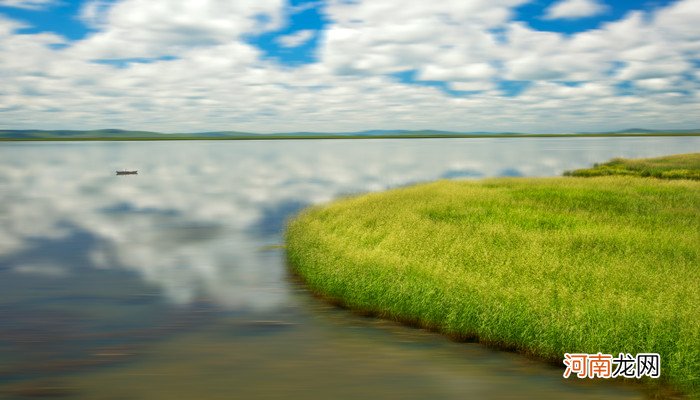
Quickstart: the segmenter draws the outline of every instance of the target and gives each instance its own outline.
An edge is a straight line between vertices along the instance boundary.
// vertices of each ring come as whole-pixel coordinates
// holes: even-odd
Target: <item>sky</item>
[[[606,131],[631,128],[668,129],[700,129],[700,0],[327,0],[192,0],[0,0],[0,129],[89,129],[112,128],[171,132],[237,131],[256,132],[340,132],[382,129],[433,129],[466,132],[571,132]]]

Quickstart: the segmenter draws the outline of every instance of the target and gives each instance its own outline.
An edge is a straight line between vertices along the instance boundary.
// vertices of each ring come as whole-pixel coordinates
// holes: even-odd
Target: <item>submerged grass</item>
[[[655,158],[637,159],[631,159],[617,158],[603,164],[597,164],[592,168],[567,171],[565,175],[570,176],[585,177],[615,175],[622,175],[648,177],[653,177],[667,179],[683,179],[700,180],[700,153],[692,153],[667,156]]]
[[[627,353],[658,352],[662,358],[662,378],[694,396],[700,394],[700,183],[686,180],[670,181],[611,176],[594,178],[495,179],[480,181],[444,181],[361,196],[306,210],[289,224],[286,237],[289,265],[315,292],[356,310],[436,329],[454,337],[474,339],[561,362],[564,353]]]

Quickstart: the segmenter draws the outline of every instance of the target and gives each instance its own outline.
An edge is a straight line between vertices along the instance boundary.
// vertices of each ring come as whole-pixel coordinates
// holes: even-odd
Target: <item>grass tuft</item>
[[[691,153],[654,158],[638,159],[632,159],[616,158],[604,164],[595,164],[593,168],[575,170],[564,172],[565,176],[585,177],[618,175],[648,177],[652,177],[666,179],[681,179],[700,180],[700,153]]]

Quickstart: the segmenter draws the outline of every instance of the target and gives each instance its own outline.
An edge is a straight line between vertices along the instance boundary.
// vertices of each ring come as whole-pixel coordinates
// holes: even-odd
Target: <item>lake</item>
[[[647,157],[700,151],[700,137],[558,138],[357,140],[1,143],[0,151],[0,398],[65,397],[81,399],[268,398],[553,398],[644,398],[641,386],[561,379],[562,368],[474,343],[456,343],[433,333],[359,315],[328,305],[313,296],[287,272],[282,245],[285,220],[307,206],[350,195],[439,179],[469,179],[500,176],[554,176],[615,157]],[[115,176],[120,169],[138,169],[138,175]]]

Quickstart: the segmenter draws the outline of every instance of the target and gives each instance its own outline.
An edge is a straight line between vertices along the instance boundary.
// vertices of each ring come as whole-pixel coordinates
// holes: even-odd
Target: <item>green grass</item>
[[[494,179],[479,181],[443,181],[345,199],[306,210],[289,223],[286,235],[288,259],[291,267],[314,291],[330,300],[362,312],[436,329],[457,338],[473,339],[541,357],[561,364],[564,352],[602,353],[624,353],[659,352],[662,358],[662,379],[693,396],[700,396],[700,182],[611,176],[591,178]]]
[[[652,177],[666,179],[683,179],[700,180],[700,153],[691,153],[654,158],[638,159],[631,159],[617,158],[603,164],[595,164],[593,168],[569,171],[564,174],[568,176],[584,177],[618,175],[622,175],[648,177]]]

